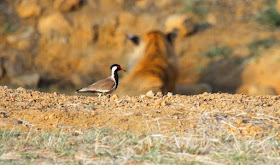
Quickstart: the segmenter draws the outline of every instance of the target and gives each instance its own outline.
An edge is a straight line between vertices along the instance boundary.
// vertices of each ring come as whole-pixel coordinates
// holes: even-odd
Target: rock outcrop
[[[277,58],[266,58],[269,45],[276,45],[280,37],[279,32],[258,24],[254,19],[256,14],[263,14],[263,10],[273,8],[279,9],[279,0],[275,5],[271,2],[259,0],[246,2],[242,0],[213,2],[207,1],[190,1],[186,3],[180,0],[164,0],[160,1],[138,0],[125,1],[99,0],[90,1],[78,0],[17,0],[13,1],[3,0],[0,3],[0,51],[0,84],[8,85],[13,84],[17,86],[23,83],[17,83],[20,77],[32,74],[38,74],[33,82],[34,88],[39,87],[55,88],[67,86],[75,88],[103,78],[109,74],[105,70],[114,63],[118,63],[124,67],[128,67],[128,61],[132,48],[131,44],[124,38],[129,33],[142,34],[149,30],[156,29],[166,32],[174,28],[179,29],[179,36],[175,44],[175,49],[178,56],[178,66],[179,70],[178,83],[181,89],[190,89],[185,85],[206,84],[214,91],[249,94],[256,89],[273,89],[264,91],[276,91],[276,95],[280,93],[278,71],[274,67],[277,63]],[[252,55],[254,43],[260,40],[268,41],[259,43],[265,45],[258,55]],[[246,63],[255,57],[263,61],[258,64]],[[233,50],[226,55],[216,48],[224,48]],[[264,38],[274,38],[274,43]],[[250,84],[249,79],[257,82]],[[265,65],[272,65],[268,70]],[[40,84],[36,82],[38,76]],[[265,19],[270,15],[264,15]]]

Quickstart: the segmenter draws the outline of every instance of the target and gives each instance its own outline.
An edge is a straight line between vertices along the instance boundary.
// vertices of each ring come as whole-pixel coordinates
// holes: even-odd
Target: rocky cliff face
[[[210,2],[205,0],[165,0],[159,1],[137,0],[119,0],[115,1],[109,0],[17,0],[13,1],[3,0],[0,3],[0,83],[18,86],[24,86],[36,88],[61,89],[71,90],[91,83],[105,77],[109,74],[109,66],[113,63],[119,63],[122,67],[127,67],[127,60],[131,51],[132,44],[125,40],[125,36],[130,33],[142,34],[150,29],[156,29],[167,31],[175,27],[180,30],[179,37],[176,42],[176,51],[179,57],[180,77],[177,85],[205,83],[212,87],[213,91],[232,92],[252,93],[248,92],[251,85],[272,88],[273,94],[280,93],[279,89],[280,77],[267,76],[271,68],[262,68],[269,64],[275,68],[280,64],[277,60],[271,61],[267,57],[266,52],[273,51],[277,55],[279,32],[258,23],[255,18],[269,7],[274,6],[261,0],[255,1],[227,1],[215,0]],[[274,68],[273,75],[278,75],[279,71]],[[257,76],[247,76],[255,74]]]

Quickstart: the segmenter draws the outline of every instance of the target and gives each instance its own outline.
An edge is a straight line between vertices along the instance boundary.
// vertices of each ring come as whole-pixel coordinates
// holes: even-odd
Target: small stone
[[[201,96],[206,96],[210,94],[206,92],[205,92],[201,94],[203,95]]]
[[[191,129],[192,128],[196,128],[197,126],[194,124],[190,124]]]
[[[167,104],[167,102],[166,101],[162,101],[161,104],[161,106],[166,106]]]
[[[162,97],[163,95],[163,93],[161,92],[157,92],[156,95],[158,97]]]
[[[156,100],[154,104],[157,105],[161,105],[161,101],[160,100]]]
[[[241,111],[242,110],[246,109],[246,107],[244,106],[240,106]]]
[[[145,95],[140,95],[140,98],[143,99],[147,99],[147,96]]]
[[[150,97],[154,97],[155,95],[152,90],[151,90],[147,92],[146,95],[146,96]]]
[[[167,95],[168,97],[172,97],[173,95],[173,93],[172,92],[168,92]]]
[[[29,99],[28,102],[32,102],[36,100],[35,98],[31,98],[33,99]]]
[[[264,107],[268,107],[268,104],[263,104]]]
[[[140,116],[144,115],[140,112],[138,112],[134,114],[136,115],[134,116]]]
[[[0,89],[8,89],[8,86],[0,86]]]
[[[111,96],[111,99],[117,99],[118,97],[118,95],[114,94],[115,95]]]
[[[76,131],[72,132],[73,137],[74,136],[78,136],[83,134],[83,132],[79,131]]]
[[[201,104],[200,107],[203,107],[201,108],[206,107],[206,104],[205,103]]]
[[[243,120],[237,119],[236,121],[235,119],[235,123],[238,125],[236,126],[240,126],[243,122]]]
[[[118,104],[123,102],[123,100],[121,99],[116,99],[115,102],[116,103]]]
[[[20,87],[15,90],[21,91],[25,91],[25,88],[21,87]]]

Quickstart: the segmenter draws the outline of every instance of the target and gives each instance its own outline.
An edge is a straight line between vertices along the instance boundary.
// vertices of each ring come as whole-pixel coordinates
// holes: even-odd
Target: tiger
[[[124,95],[131,95],[133,96],[145,94],[149,91],[152,90],[154,93],[161,92],[165,94],[169,92],[175,92],[175,88],[178,77],[178,63],[177,56],[174,50],[174,44],[178,31],[179,30],[175,29],[170,32],[166,33],[159,30],[151,30],[146,33],[141,37],[134,35],[128,35],[127,37],[136,47],[130,58],[129,65],[129,73],[125,77],[120,80],[119,87],[115,94]]]

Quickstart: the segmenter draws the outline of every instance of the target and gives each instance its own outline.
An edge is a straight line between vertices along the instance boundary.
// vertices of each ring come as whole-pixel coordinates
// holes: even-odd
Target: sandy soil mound
[[[138,97],[119,97],[116,95],[98,97],[88,96],[67,96],[62,94],[52,93],[45,93],[19,88],[14,90],[6,87],[1,87],[0,92],[0,106],[1,110],[0,119],[0,126],[6,128],[11,129],[16,125],[28,129],[43,129],[49,131],[53,131],[61,129],[70,131],[85,130],[94,127],[100,128],[109,127],[121,131],[125,131],[135,133],[143,133],[156,132],[167,135],[177,132],[182,135],[194,132],[212,134],[220,130],[225,130],[238,133],[242,136],[263,135],[272,131],[279,131],[280,121],[280,104],[279,102],[280,96],[253,96],[225,94],[214,94],[206,93],[199,95],[190,96],[176,95],[169,94],[164,96],[160,93],[143,95]]]

